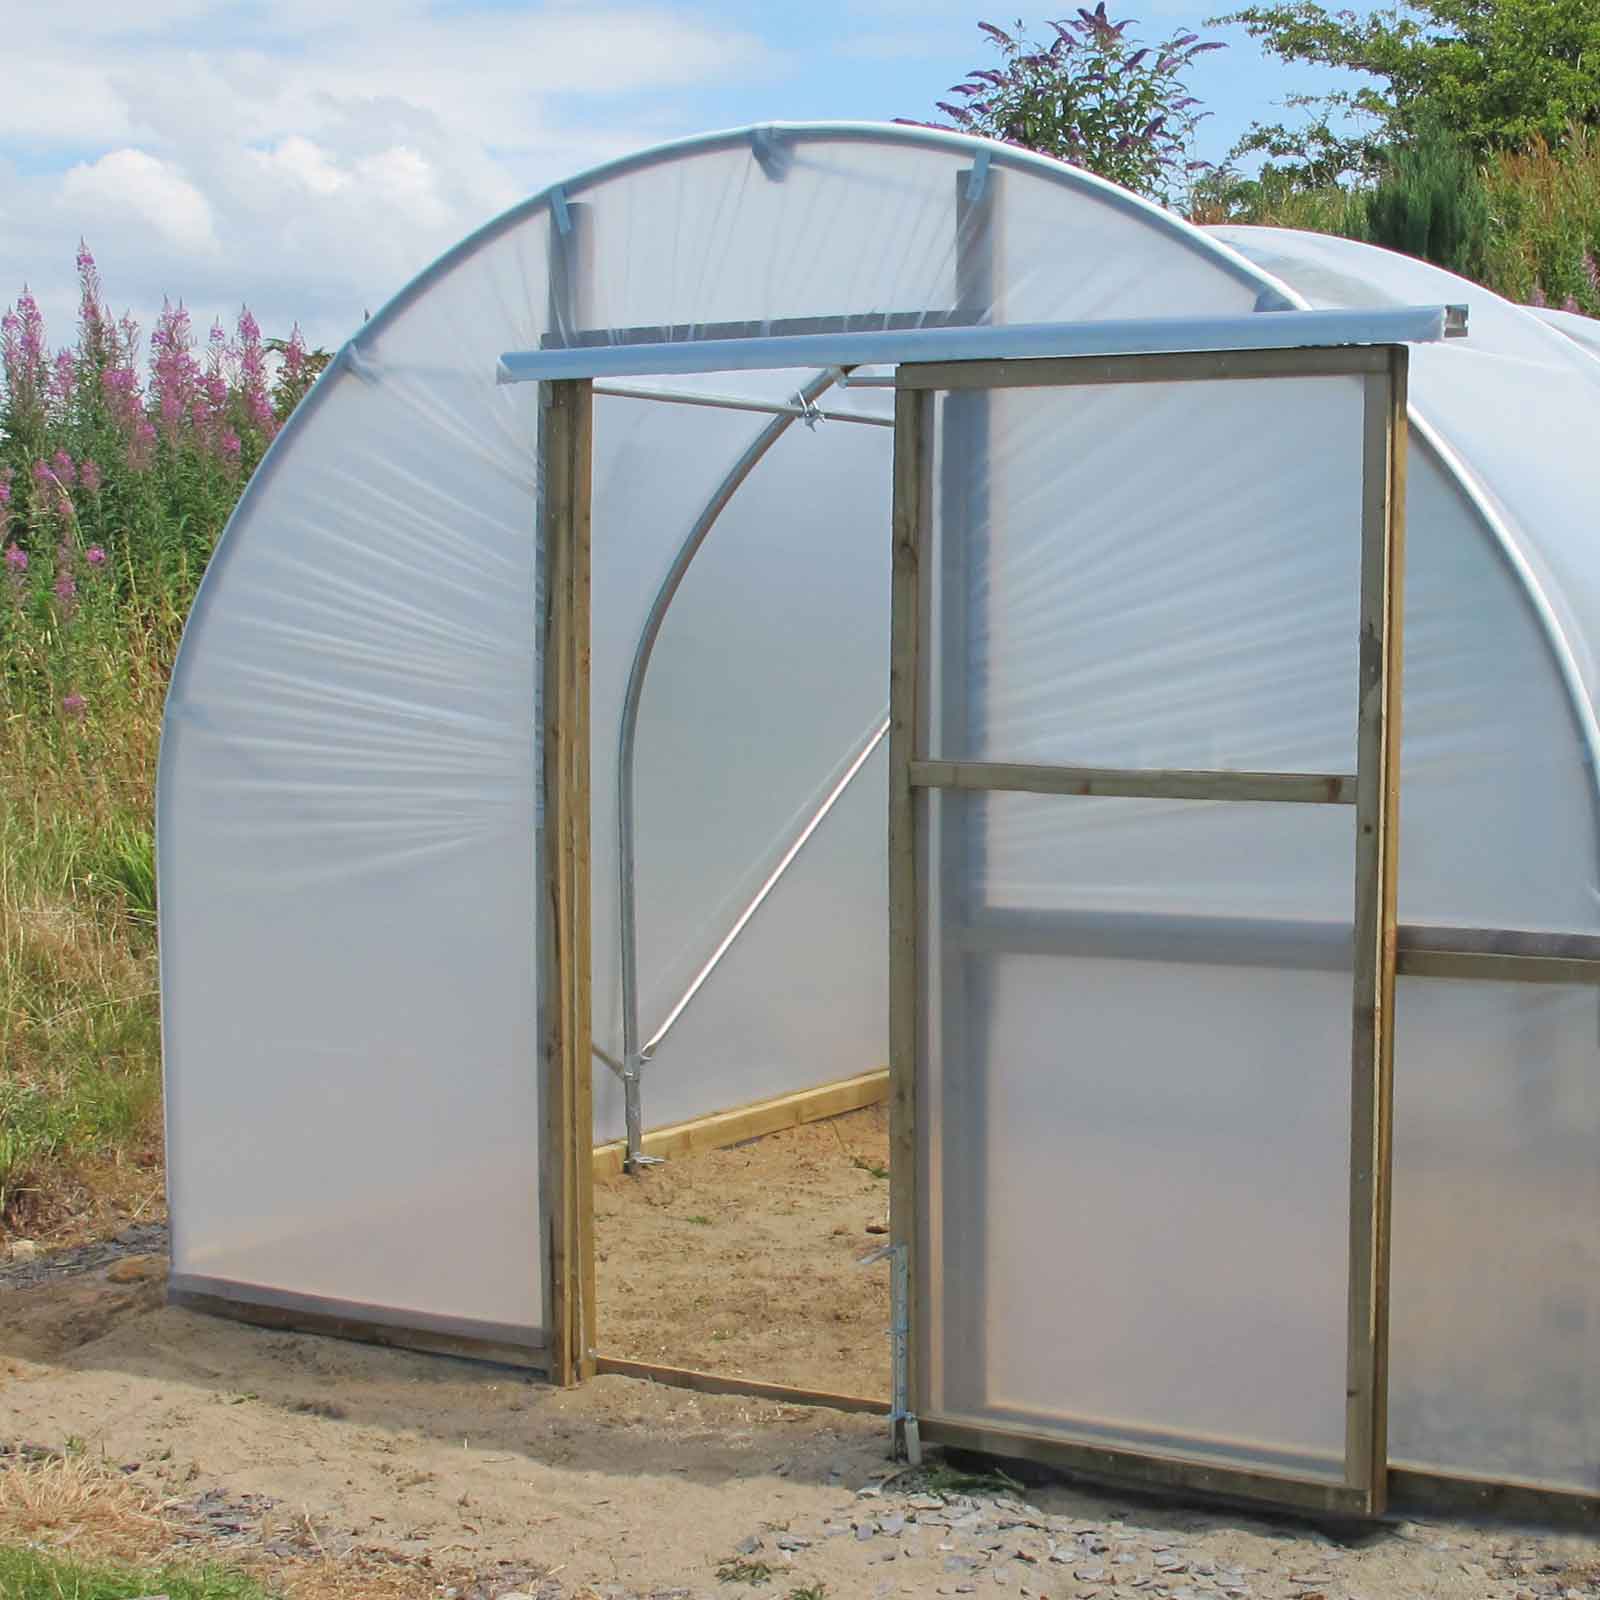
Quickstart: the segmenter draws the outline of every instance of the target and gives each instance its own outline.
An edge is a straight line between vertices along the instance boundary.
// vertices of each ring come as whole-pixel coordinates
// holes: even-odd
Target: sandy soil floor
[[[889,1284],[887,1263],[863,1266],[860,1259],[886,1242],[888,1145],[886,1109],[878,1106],[747,1143],[649,1167],[637,1177],[619,1175],[596,1183],[598,1348],[607,1355],[875,1398],[889,1395]]]
[[[680,1391],[613,1376],[564,1393],[502,1370],[315,1338],[264,1332],[160,1306],[160,1279],[111,1284],[101,1268],[83,1277],[0,1291],[0,1438],[69,1450],[104,1463],[113,1477],[142,1486],[173,1521],[173,1540],[193,1553],[282,1564],[291,1580],[313,1552],[332,1571],[381,1562],[424,1594],[486,1600],[512,1593],[562,1600],[583,1596],[870,1596],[987,1593],[1136,1600],[1254,1599],[1496,1600],[1600,1595],[1600,1543],[1567,1537],[1448,1525],[1392,1524],[1348,1541],[1304,1526],[1043,1485],[1016,1499],[1001,1486],[893,1475],[879,1418]],[[55,1528],[32,1521],[29,1537],[90,1553],[82,1508]],[[0,1484],[0,1538],[14,1536]],[[404,1589],[393,1577],[369,1591]]]
[[[95,1467],[113,1494],[141,1496],[140,1545],[252,1564],[300,1600],[711,1600],[983,1594],[1149,1600],[1600,1600],[1600,1540],[1509,1528],[1395,1521],[1354,1533],[1036,1481],[1030,1487],[900,1471],[888,1459],[882,1418],[684,1391],[611,1375],[565,1393],[508,1370],[241,1326],[166,1307],[161,1254],[110,1255],[96,1244],[67,1257],[0,1269],[0,1535],[96,1555],[119,1518],[89,1514],[89,1479],[54,1500],[23,1481],[41,1460]],[[599,1196],[603,1347],[615,1354],[871,1394],[886,1385],[884,1269],[859,1267],[887,1207],[881,1110],[602,1184]]]

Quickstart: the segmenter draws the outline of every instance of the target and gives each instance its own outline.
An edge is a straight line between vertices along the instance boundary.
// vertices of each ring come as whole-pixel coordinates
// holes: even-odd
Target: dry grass
[[[337,1559],[318,1552],[317,1530],[308,1517],[297,1518],[290,1531],[302,1535],[308,1554],[283,1560],[262,1553],[213,1548],[183,1538],[168,1512],[173,1503],[142,1485],[138,1479],[83,1453],[21,1459],[0,1456],[0,1549],[21,1547],[52,1558],[68,1554],[74,1562],[148,1570],[226,1570],[238,1574],[239,1592],[231,1582],[220,1585],[221,1593],[241,1592],[250,1581],[295,1600],[435,1600],[445,1575],[435,1569],[363,1551]]]
[[[98,1560],[149,1561],[171,1548],[171,1531],[157,1500],[134,1479],[84,1455],[48,1455],[32,1460],[0,1459],[11,1463],[0,1468],[0,1543],[59,1549],[71,1546],[77,1554],[91,1553]]]
[[[80,722],[43,720],[14,701],[0,703],[0,1236],[26,1234],[52,1242],[83,1231],[84,1211],[114,1225],[123,1203],[148,1210],[152,1162],[159,1162],[160,1053],[151,832],[151,802],[169,636],[134,633],[126,656],[101,660],[93,715]],[[99,1195],[90,1180],[113,1179],[109,1193]]]

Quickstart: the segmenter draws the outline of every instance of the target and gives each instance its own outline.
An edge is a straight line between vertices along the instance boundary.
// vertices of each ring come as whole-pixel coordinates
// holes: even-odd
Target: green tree
[[[1182,30],[1149,47],[1127,37],[1130,21],[1112,22],[1103,0],[1093,10],[1079,9],[1075,17],[1047,23],[1052,35],[1046,42],[1027,38],[1020,20],[1009,33],[986,21],[978,24],[1002,58],[1000,67],[975,70],[949,92],[959,100],[938,102],[956,130],[1006,141],[1065,160],[1164,203],[1187,196],[1194,174],[1207,166],[1189,159],[1194,129],[1204,114],[1187,90],[1187,72],[1197,55],[1223,46]]]
[[[1240,23],[1272,56],[1350,71],[1366,80],[1354,89],[1290,99],[1289,104],[1310,114],[1303,127],[1256,124],[1233,155],[1257,153],[1308,188],[1354,174],[1367,178],[1386,165],[1393,148],[1447,136],[1475,157],[1541,140],[1558,149],[1576,126],[1600,126],[1600,4],[1595,0],[1406,0],[1364,18],[1349,10],[1331,12],[1315,0],[1283,0],[1249,7],[1212,20],[1210,25]]]

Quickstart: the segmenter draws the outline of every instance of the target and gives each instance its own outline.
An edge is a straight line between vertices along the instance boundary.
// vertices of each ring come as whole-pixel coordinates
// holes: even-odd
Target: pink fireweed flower
[[[85,457],[79,464],[79,480],[83,488],[92,493],[97,493],[102,487],[102,475],[98,464],[91,458]]]
[[[76,376],[75,358],[71,350],[64,349],[59,351],[54,360],[50,384],[51,399],[63,404],[70,399],[75,386]]]
[[[79,330],[79,350],[92,369],[101,366],[114,356],[115,327],[102,299],[102,288],[95,261],[84,241],[80,240],[76,260],[80,289]]]
[[[4,554],[4,563],[8,572],[20,575],[28,570],[29,557],[26,551],[13,542],[6,547]]]
[[[54,586],[54,593],[58,600],[66,604],[74,601],[77,595],[77,581],[70,571],[63,571],[58,574]]]
[[[85,560],[91,568],[99,569],[105,566],[108,560],[108,555],[104,548],[98,545],[94,545],[89,547],[85,553]]]
[[[44,323],[36,302],[25,286],[13,308],[0,317],[0,363],[13,409],[20,411],[36,411],[43,403],[47,387],[47,364]]]
[[[259,325],[247,307],[242,307],[237,321],[238,339],[239,388],[250,423],[270,436],[276,426],[276,420],[267,393],[265,348],[261,336]]]
[[[7,468],[0,470],[0,509],[10,505],[12,498],[13,469]]]
[[[86,713],[87,705],[85,697],[80,693],[74,691],[64,697],[62,703],[63,711],[70,717],[77,719],[82,719]]]
[[[72,488],[78,479],[73,459],[66,450],[62,449],[57,451],[51,460],[51,465],[58,483],[64,488]]]
[[[158,433],[153,424],[141,417],[134,425],[133,434],[128,443],[126,454],[127,465],[134,471],[141,472],[148,469],[153,458]]]
[[[303,336],[297,324],[294,324],[289,338],[285,343],[282,354],[283,368],[286,378],[295,383],[301,379],[305,366],[307,352]]]
[[[193,339],[189,315],[181,303],[176,308],[166,301],[151,337],[151,393],[163,430],[171,440],[191,410],[201,374],[193,353]]]
[[[241,449],[241,439],[237,433],[230,429],[224,431],[221,438],[220,447],[224,458],[234,462],[238,460]]]

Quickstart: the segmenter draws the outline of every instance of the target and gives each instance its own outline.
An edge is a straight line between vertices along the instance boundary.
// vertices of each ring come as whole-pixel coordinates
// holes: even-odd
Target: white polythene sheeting
[[[497,357],[573,327],[674,327],[722,321],[952,310],[998,322],[1249,313],[1260,275],[1189,228],[1105,184],[1025,154],[909,128],[817,127],[722,135],[620,162],[518,208],[459,246],[366,325],[288,425],[238,508],[206,578],[175,673],[161,763],[158,828],[170,1166],[176,1281],[534,1339],[545,1319],[540,1254],[536,997],[535,392],[496,385]],[[882,663],[840,698],[841,667],[867,674],[869,621],[884,611],[888,430],[800,425],[712,539],[731,548],[683,598],[712,627],[731,609],[739,655],[669,628],[640,736],[641,987],[646,1037],[660,1025],[774,865],[886,699]],[[797,943],[764,927],[797,902],[849,934],[820,944],[813,992],[834,992],[839,1028],[817,1037],[783,969],[709,978],[655,1062],[661,1106],[689,1116],[882,1064],[881,961],[864,956],[882,922],[882,852],[860,824],[882,765],[869,763],[747,933],[788,963]],[[596,413],[594,741],[597,1041],[618,1050],[612,801],[620,691],[646,609],[687,530],[765,417],[602,399]],[[986,196],[1003,224],[975,278],[956,212]],[[719,1006],[757,991],[790,1008],[763,1029],[719,1027]],[[786,401],[795,375],[735,374],[715,386]],[[757,534],[791,592],[748,594]],[[617,1132],[620,1107],[601,1067],[596,1126]]]
[[[176,1281],[537,1343],[548,1315],[541,1267],[535,850],[537,431],[533,391],[495,383],[497,358],[582,327],[634,338],[730,321],[935,314],[1005,325],[1467,302],[1473,337],[1414,351],[1400,897],[1405,921],[1600,932],[1594,796],[1596,363],[1572,338],[1459,281],[1365,247],[1241,229],[1213,239],[1101,183],[1024,153],[912,128],[814,127],[731,133],[622,161],[527,203],[460,246],[367,325],[283,432],[212,561],[175,673],[162,755],[158,824],[170,1170]],[[944,1325],[939,1382],[978,1415],[1091,1414],[1124,1433],[1229,1434],[1235,1458],[1323,1461],[1332,1448],[1323,1308],[1339,1298],[1333,1245],[1336,1025],[1326,944],[1281,935],[1344,915],[1331,822],[1084,801],[1070,823],[1016,798],[970,824],[996,936],[1035,941],[981,956],[965,1000],[983,1026],[979,1114],[939,1125],[950,1185],[929,1216],[960,1215],[963,1258],[1023,1330],[969,1349]],[[663,629],[640,711],[638,836],[642,1037],[676,1017],[644,1072],[647,1122],[693,1116],[854,1074],[884,1061],[884,751],[859,760],[886,704],[889,430],[791,420],[713,526]],[[1014,566],[978,612],[980,748],[1007,757],[1343,764],[1349,675],[1305,676],[1354,607],[1321,541],[1344,492],[1324,456],[1350,441],[1338,417],[1255,407],[1240,389],[1198,413],[1166,395],[1013,405],[973,488],[1005,508]],[[1400,997],[1393,1447],[1418,1464],[1596,1488],[1600,1411],[1578,1355],[1594,1326],[1596,1141],[1553,1138],[1555,1117],[1586,1128],[1599,1054],[1592,990],[1540,999],[1423,982]],[[595,414],[593,709],[595,1039],[619,1053],[615,754],[623,686],[645,616],[681,544],[770,417],[601,396]],[[1085,1326],[1069,1385],[1038,1309],[1076,1293],[1055,1252],[1074,1189],[1047,1190],[1077,1135],[1124,1148],[1144,1129],[1147,1149],[1117,1169],[1161,1183],[1215,1252],[1205,1259],[1119,1222],[1155,1282],[1115,1301],[1144,1341],[1119,1358],[1113,1316]],[[1251,1407],[1241,1359],[1208,1397],[1159,1386],[1183,1353],[1184,1323],[1142,1324],[1164,1285],[1213,1312],[1208,1348],[1227,1353],[1226,1286],[1260,1314],[1239,1346],[1281,1408]],[[1493,1254],[1523,1263],[1521,1323],[1478,1303],[1469,1229],[1444,1236],[1466,1183],[1497,1216]],[[1147,917],[1215,912],[1267,926],[1251,964],[1183,944],[1151,954]],[[1257,1123],[1259,1160],[1211,1120],[1214,1097],[1282,1038]],[[804,373],[753,371],[672,380],[787,404]],[[621,1096],[598,1068],[596,1133],[620,1133]],[[1179,1112],[1205,1132],[1182,1158],[1160,1130]],[[1026,1261],[1051,1261],[1044,1294],[1021,1306]],[[1165,1051],[1187,1043],[1187,1077],[1161,1070]],[[1512,1362],[1538,1377],[1514,1392],[1500,1380]],[[870,391],[828,400],[884,411]],[[1039,942],[1062,912],[1072,939]]]

